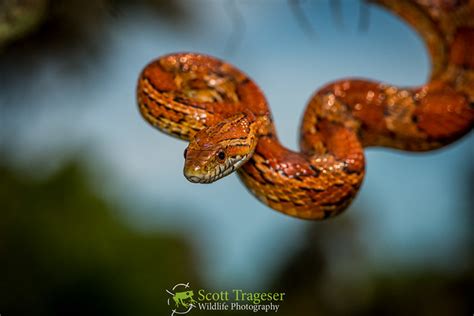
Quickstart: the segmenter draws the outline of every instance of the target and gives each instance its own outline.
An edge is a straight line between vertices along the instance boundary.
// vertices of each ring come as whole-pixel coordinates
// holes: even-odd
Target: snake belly
[[[248,190],[269,207],[291,216],[306,219],[321,220],[337,215],[347,208],[359,190],[365,174],[364,147],[381,146],[410,151],[425,151],[440,148],[460,138],[472,129],[474,120],[474,1],[406,0],[379,0],[374,2],[400,17],[415,29],[423,39],[431,56],[432,68],[430,79],[422,87],[404,88],[378,82],[359,79],[346,79],[331,83],[316,92],[305,109],[300,132],[300,152],[295,152],[286,148],[279,142],[266,99],[256,84],[245,74],[233,66],[216,58],[196,53],[177,53],[164,56],[153,61],[144,68],[138,80],[137,97],[140,112],[146,121],[163,132],[190,142],[186,157],[185,174],[190,181],[206,183],[214,181],[236,170]],[[226,150],[213,152],[215,145]]]

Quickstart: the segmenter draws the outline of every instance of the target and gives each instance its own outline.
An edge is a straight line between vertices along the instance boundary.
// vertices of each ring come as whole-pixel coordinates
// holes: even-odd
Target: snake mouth
[[[214,175],[213,173],[209,174],[197,175],[189,175],[185,172],[184,174],[187,180],[193,183],[197,183],[206,184],[211,183],[225,176],[227,174],[218,174]]]
[[[187,180],[193,183],[199,183],[206,184],[214,182],[228,175],[239,168],[241,165],[247,161],[247,155],[242,156],[238,155],[239,156],[229,158],[225,163],[219,164],[213,169],[207,172],[203,172],[201,168],[199,167],[190,168],[185,165],[184,171],[184,175]]]
[[[186,179],[191,182],[194,183],[201,183],[201,178],[197,176],[186,176],[185,174]]]

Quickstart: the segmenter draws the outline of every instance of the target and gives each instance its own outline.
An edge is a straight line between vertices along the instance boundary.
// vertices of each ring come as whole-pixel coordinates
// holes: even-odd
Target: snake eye
[[[219,151],[217,155],[218,159],[222,161],[224,160],[226,156],[224,151],[220,150],[222,151]]]
[[[187,147],[184,151],[184,158],[186,158],[187,154]]]

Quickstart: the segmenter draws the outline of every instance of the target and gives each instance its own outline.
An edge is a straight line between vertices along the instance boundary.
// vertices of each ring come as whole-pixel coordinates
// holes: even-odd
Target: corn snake
[[[146,66],[139,77],[137,91],[137,100],[142,116],[155,127],[168,134],[190,142],[184,153],[185,158],[184,175],[191,182],[210,183],[236,171],[247,188],[261,201],[277,211],[300,218],[320,220],[334,216],[346,209],[358,192],[365,174],[364,147],[381,146],[410,151],[424,151],[440,148],[460,138],[471,130],[474,122],[474,1],[410,0],[379,0],[375,2],[401,17],[421,35],[431,56],[432,70],[430,78],[424,86],[413,88],[402,88],[378,82],[359,79],[345,79],[331,83],[316,92],[310,100],[304,113],[300,134],[300,152],[291,151],[279,143],[267,101],[257,85],[245,74],[231,65],[214,57],[193,53],[177,53],[161,57]]]

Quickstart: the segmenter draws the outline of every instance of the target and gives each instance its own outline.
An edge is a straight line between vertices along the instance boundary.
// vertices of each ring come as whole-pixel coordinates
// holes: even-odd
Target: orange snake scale
[[[167,55],[153,61],[144,68],[138,80],[137,97],[140,112],[146,120],[161,131],[190,142],[185,152],[184,176],[192,182],[211,183],[236,170],[247,188],[260,200],[273,209],[298,218],[321,220],[337,215],[349,205],[359,190],[365,173],[364,146],[382,146],[411,151],[425,151],[442,147],[460,138],[472,129],[474,120],[474,0],[376,0],[377,4],[398,15],[415,29],[423,39],[431,56],[432,70],[430,78],[424,86],[413,88],[402,88],[373,81],[348,79],[331,83],[316,92],[307,105],[301,126],[300,152],[291,151],[280,144],[265,97],[258,87],[248,76],[229,64],[216,58],[194,53],[179,53]]]

